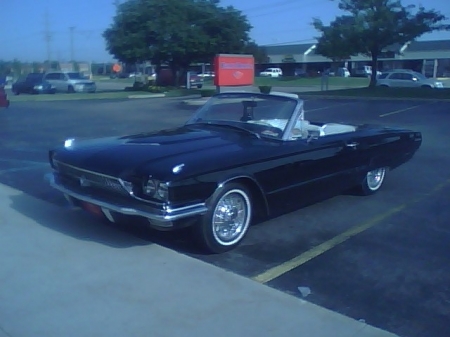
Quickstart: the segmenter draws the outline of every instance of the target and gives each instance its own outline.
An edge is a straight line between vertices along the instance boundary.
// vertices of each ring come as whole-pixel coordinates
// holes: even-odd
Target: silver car
[[[71,93],[76,92],[89,92],[91,93],[96,91],[96,85],[94,81],[88,79],[78,72],[68,72],[56,71],[52,71],[45,74],[44,79],[54,86],[58,92],[67,92]]]
[[[423,74],[409,70],[393,70],[395,71],[385,72],[378,77],[376,85],[382,87],[411,87],[434,88],[444,88],[443,83],[434,79],[425,77]]]

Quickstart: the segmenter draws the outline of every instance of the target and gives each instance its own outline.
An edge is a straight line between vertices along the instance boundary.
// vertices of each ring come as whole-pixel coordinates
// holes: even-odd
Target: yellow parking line
[[[429,195],[437,192],[450,183],[450,178],[443,183],[440,184],[435,187],[428,193],[412,202],[403,204],[397,207],[393,208],[386,212],[350,229],[319,245],[295,257],[260,274],[253,277],[252,279],[261,283],[266,283],[294,269],[320,255],[328,251],[334,247],[346,241],[352,237],[372,227],[383,220],[401,211],[410,205],[429,197]]]
[[[414,109],[418,107],[435,103],[437,102],[431,102],[433,103],[429,103],[421,104],[417,105],[402,109],[397,110],[387,113],[379,115],[379,117],[383,117],[395,114],[406,111]]]

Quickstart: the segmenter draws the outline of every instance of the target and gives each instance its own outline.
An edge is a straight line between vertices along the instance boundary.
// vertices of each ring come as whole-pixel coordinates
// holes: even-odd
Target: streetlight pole
[[[75,27],[74,26],[70,26],[72,27],[69,27],[70,33],[70,61],[73,62],[74,62],[74,31]]]

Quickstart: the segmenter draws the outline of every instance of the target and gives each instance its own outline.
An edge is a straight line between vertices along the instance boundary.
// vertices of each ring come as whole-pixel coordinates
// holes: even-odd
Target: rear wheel
[[[221,253],[235,248],[243,239],[250,225],[252,214],[252,208],[251,195],[248,189],[243,185],[234,183],[230,183],[217,190],[208,203],[208,211],[194,227],[194,234],[204,248],[213,253]]]
[[[387,171],[385,167],[383,167],[367,172],[367,173],[361,184],[360,189],[363,195],[368,195],[373,194],[378,191],[381,187],[384,181],[385,176]]]

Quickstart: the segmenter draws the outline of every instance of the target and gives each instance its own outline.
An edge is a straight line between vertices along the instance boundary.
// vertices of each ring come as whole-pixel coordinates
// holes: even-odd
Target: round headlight
[[[163,183],[160,183],[157,190],[157,196],[159,199],[166,200],[168,199],[168,188],[167,184]]]
[[[149,196],[154,196],[154,195],[156,191],[157,184],[154,180],[150,179],[144,184],[143,189],[143,193]]]

